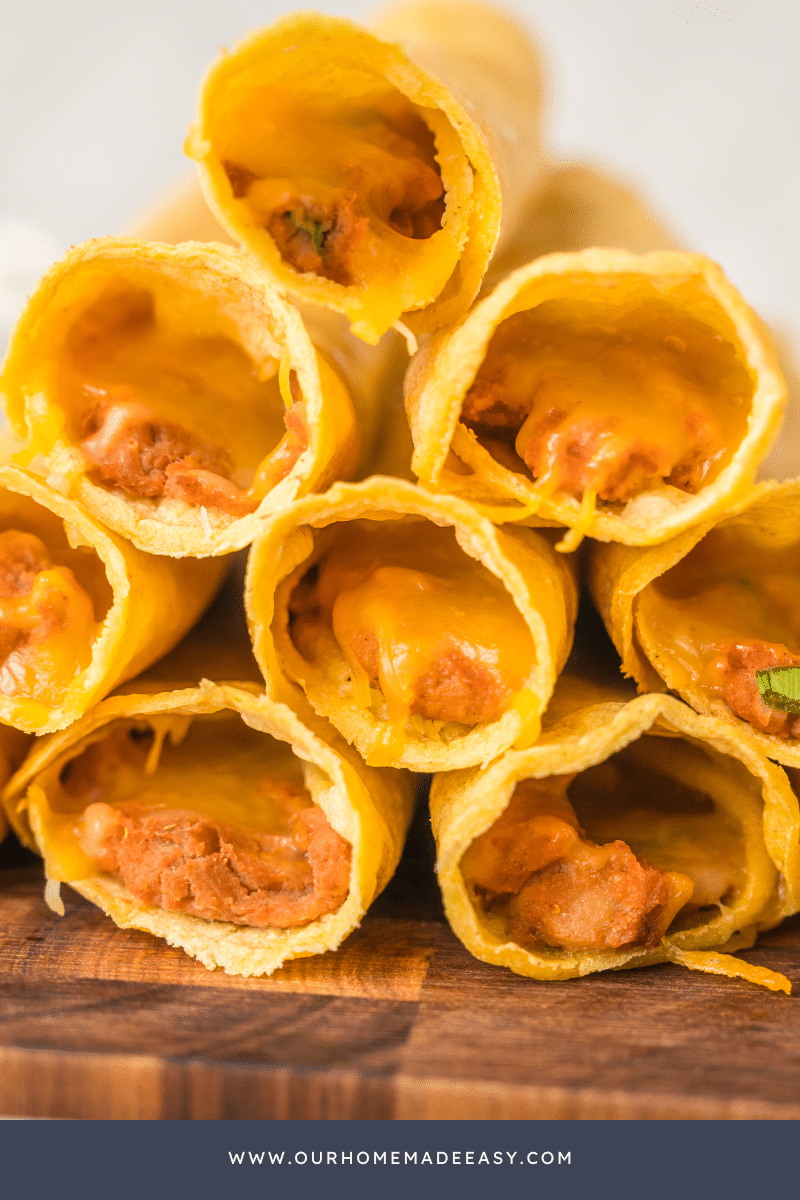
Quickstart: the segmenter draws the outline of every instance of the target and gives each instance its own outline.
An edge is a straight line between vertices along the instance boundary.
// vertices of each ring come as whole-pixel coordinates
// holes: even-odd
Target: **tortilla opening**
[[[426,257],[426,243],[442,228],[446,207],[445,188],[437,156],[436,134],[429,111],[415,104],[375,72],[335,58],[311,73],[302,73],[303,54],[284,56],[279,80],[271,63],[245,66],[220,94],[209,121],[209,137],[230,188],[230,202],[239,209],[245,223],[270,235],[286,265],[298,273],[317,275],[345,287],[364,287],[374,275],[377,254],[398,270]]]
[[[669,489],[692,496],[718,477],[747,433],[755,383],[740,360],[740,348],[732,324],[713,299],[686,283],[660,286],[635,274],[592,276],[575,273],[537,283],[522,290],[494,330],[481,365],[464,397],[454,452],[475,469],[482,450],[494,459],[493,475],[530,483],[530,498],[567,494],[581,502],[596,501],[617,516],[644,491]]]
[[[294,928],[340,908],[349,893],[351,846],[333,828],[313,797],[331,783],[320,771],[308,771],[289,745],[248,726],[237,712],[226,711],[195,716],[176,714],[119,718],[90,735],[61,755],[28,790],[26,801],[34,827],[42,829],[47,877],[78,882],[104,872],[120,881],[137,901],[155,908],[260,928]]]
[[[461,860],[461,871],[478,918],[493,936],[543,954],[655,948],[666,934],[706,925],[734,907],[745,889],[745,833],[742,818],[728,793],[750,795],[751,786],[744,768],[728,759],[726,776],[708,772],[711,760],[703,747],[687,739],[647,735],[579,775],[520,780],[499,820],[471,843]]]
[[[48,388],[53,409],[71,446],[80,448],[86,474],[96,485],[124,496],[143,515],[152,516],[177,501],[218,510],[223,519],[239,517],[258,507],[258,471],[281,445],[294,437],[298,457],[307,442],[307,431],[292,431],[288,414],[296,419],[303,399],[293,371],[289,380],[290,395],[282,396],[277,358],[252,359],[236,321],[223,311],[228,298],[205,295],[154,268],[98,261],[76,273],[59,288],[64,312],[55,331],[57,345]]]
[[[725,522],[708,533],[682,560],[644,587],[633,602],[637,641],[666,683],[694,702],[699,697],[707,708],[725,708],[758,731],[784,740],[800,736],[800,715],[769,705],[762,696],[756,673],[769,669],[800,666],[800,624],[795,599],[800,581],[800,541],[791,527],[773,530],[768,519],[749,521],[746,517]]]
[[[338,691],[340,702],[369,713],[393,748],[386,753],[400,753],[405,736],[450,741],[478,726],[496,722],[524,696],[537,659],[530,629],[502,582],[458,544],[454,527],[411,516],[390,520],[363,520],[335,523],[316,533],[314,553],[284,585],[289,614],[288,638],[292,649],[292,670],[312,693],[316,678]]]

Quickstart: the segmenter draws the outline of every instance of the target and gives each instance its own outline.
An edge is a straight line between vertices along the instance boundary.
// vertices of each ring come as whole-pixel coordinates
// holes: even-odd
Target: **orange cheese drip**
[[[452,530],[421,521],[377,522],[360,521],[341,527],[336,542],[321,561],[317,583],[304,604],[318,606],[316,620],[328,621],[351,674],[356,704],[370,706],[370,685],[381,690],[388,710],[387,746],[401,746],[404,723],[413,712],[432,719],[471,725],[496,720],[516,702],[523,703],[525,684],[536,659],[532,635],[507,590],[495,576],[459,548]]]
[[[677,317],[664,302],[651,301],[607,315],[596,305],[558,300],[508,318],[496,330],[485,359],[464,402],[462,417],[497,459],[512,470],[532,472],[543,497],[558,491],[622,502],[645,489],[666,483],[693,494],[718,474],[745,431],[752,385],[731,346],[700,323]]]
[[[91,663],[93,641],[98,629],[92,600],[68,567],[55,565],[45,544],[35,535],[15,530],[0,532],[0,693],[10,697],[34,699],[46,704],[60,704],[71,682]]]

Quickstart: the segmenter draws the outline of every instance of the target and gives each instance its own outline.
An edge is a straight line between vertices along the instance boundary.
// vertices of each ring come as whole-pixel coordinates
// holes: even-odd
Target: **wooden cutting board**
[[[118,931],[100,912],[65,888],[66,917],[56,917],[43,905],[41,867],[33,861],[0,869],[0,1114],[95,1119],[526,1119],[800,1119],[800,1000],[737,981],[701,975],[668,965],[560,983],[536,983],[473,960],[448,930],[433,879],[431,834],[421,814],[397,876],[357,932],[335,953],[291,963],[270,979],[244,980],[209,971],[146,933]],[[800,993],[800,917],[767,935],[745,958],[786,973]]]

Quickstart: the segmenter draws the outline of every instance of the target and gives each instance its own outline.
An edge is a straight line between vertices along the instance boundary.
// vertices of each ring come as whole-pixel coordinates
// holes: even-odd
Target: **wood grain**
[[[172,984],[228,989],[418,1000],[434,943],[436,926],[430,922],[376,919],[354,933],[337,954],[292,961],[268,978],[243,978],[207,969],[180,951],[145,933],[127,930],[122,953],[118,929],[100,912],[66,887],[62,889],[66,917],[56,921],[43,905],[37,872],[35,888],[30,887],[30,872],[16,880],[10,879],[3,893],[3,922],[0,928],[0,960],[3,978],[19,976],[44,981],[93,979]]]
[[[800,1006],[796,998],[774,995],[746,983],[690,973],[669,965],[560,983],[539,984],[471,959],[444,922],[432,872],[432,846],[426,821],[420,816],[399,873],[354,936],[337,953],[290,964],[270,980],[240,980],[209,971],[147,934],[118,930],[97,910],[66,890],[67,916],[58,919],[43,905],[41,868],[19,853],[22,865],[0,868],[0,1112],[6,1115],[101,1119],[800,1119]],[[769,934],[744,957],[782,971],[800,988],[800,917]]]

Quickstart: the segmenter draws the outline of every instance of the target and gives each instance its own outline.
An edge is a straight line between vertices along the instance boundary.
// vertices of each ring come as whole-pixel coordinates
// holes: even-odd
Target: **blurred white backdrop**
[[[800,355],[800,239],[796,228],[800,211],[800,5],[790,0],[519,0],[506,6],[527,22],[547,57],[549,80],[548,142],[554,157],[606,166],[639,187],[682,244],[714,257],[798,359]],[[17,0],[2,7],[0,34],[0,348],[18,310],[44,268],[71,245],[89,237],[123,231],[169,187],[192,174],[181,149],[200,80],[220,48],[293,8],[270,0],[86,0]],[[376,4],[342,0],[316,4],[323,11],[365,20]],[[794,443],[797,426],[793,419],[787,432]]]

